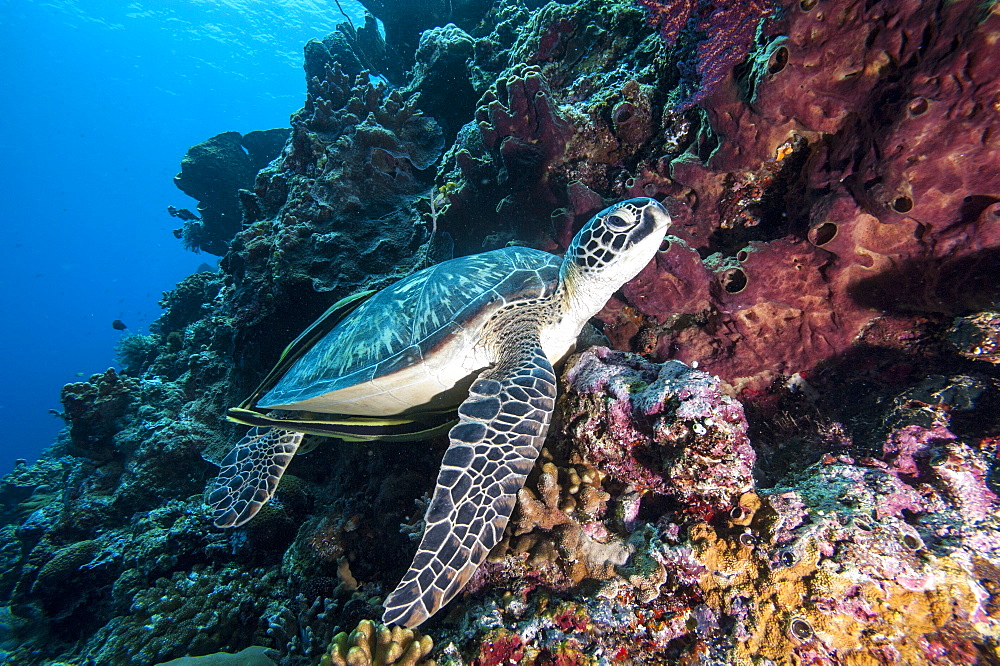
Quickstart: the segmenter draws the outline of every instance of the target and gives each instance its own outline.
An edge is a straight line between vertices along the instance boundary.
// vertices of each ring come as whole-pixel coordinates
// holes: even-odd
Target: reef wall
[[[162,297],[163,314],[148,336],[127,335],[119,345],[119,367],[63,388],[65,431],[38,462],[22,464],[0,484],[0,660],[15,663],[148,664],[249,648],[256,663],[602,664],[998,664],[1000,572],[996,463],[1000,438],[1000,145],[996,128],[1000,78],[989,59],[1000,34],[995,3],[831,0],[731,3],[662,2],[372,2],[363,3],[386,27],[348,27],[305,46],[306,98],[279,150],[254,153],[240,135],[225,132],[190,150],[177,184],[205,204],[180,234],[187,245],[223,255],[219,273],[195,273]],[[376,626],[381,600],[405,571],[446,442],[358,444],[329,440],[293,461],[273,500],[243,529],[213,528],[202,493],[239,430],[222,417],[251,391],[290,341],[331,303],[360,289],[377,288],[441,259],[517,243],[559,253],[594,211],[630,195],[664,199],[675,219],[668,242],[648,267],[614,297],[598,316],[608,343],[571,358],[562,370],[556,422],[503,540],[461,595],[413,635]]]

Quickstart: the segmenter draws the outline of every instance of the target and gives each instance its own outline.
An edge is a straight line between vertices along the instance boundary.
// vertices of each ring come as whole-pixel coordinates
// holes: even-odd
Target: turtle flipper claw
[[[253,427],[235,446],[220,463],[220,470],[207,500],[214,510],[213,519],[215,526],[222,528],[239,526],[252,519],[264,504],[271,499],[286,468],[302,442],[303,434],[275,428]]]

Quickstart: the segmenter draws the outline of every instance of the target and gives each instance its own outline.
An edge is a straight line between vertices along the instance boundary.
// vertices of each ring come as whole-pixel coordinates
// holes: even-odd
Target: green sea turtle
[[[553,366],[571,352],[584,325],[624,283],[633,278],[655,255],[671,221],[666,209],[653,199],[624,200],[600,212],[580,230],[563,258],[531,248],[511,247],[448,261],[415,273],[370,297],[334,325],[323,326],[357,303],[347,302],[312,327],[287,349],[281,361],[250,399],[229,414],[232,419],[255,426],[225,458],[209,498],[217,527],[245,524],[273,494],[283,472],[303,441],[303,431],[337,435],[346,439],[414,438],[440,429],[440,423],[419,416],[459,406],[431,501],[425,515],[425,529],[409,571],[384,603],[384,623],[417,627],[459,592],[502,535],[520,490],[538,455],[549,426],[557,390]],[[258,410],[280,410],[301,413],[286,421]]]

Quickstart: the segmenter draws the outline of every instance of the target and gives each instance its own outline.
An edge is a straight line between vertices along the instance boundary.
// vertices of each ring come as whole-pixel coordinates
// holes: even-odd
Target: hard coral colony
[[[995,129],[1000,79],[990,60],[1000,31],[997,6],[961,0],[718,2],[413,3],[364,1],[374,17],[357,29],[349,25],[305,47],[307,99],[287,130],[221,134],[189,150],[176,184],[201,202],[177,233],[186,245],[222,255],[221,271],[192,274],[163,298],[164,313],[147,336],[123,337],[121,367],[63,387],[65,432],[44,456],[4,477],[0,580],[4,602],[2,661],[19,664],[212,662],[303,664],[987,664],[1000,662],[1000,541],[997,488],[1000,435],[1000,147]],[[242,429],[219,418],[262,381],[287,344],[333,304],[369,291],[413,283],[420,270],[456,256],[466,280],[479,252],[575,257],[588,220],[611,203],[643,197],[664,201],[674,222],[652,260],[605,303],[573,355],[547,375],[553,425],[532,431],[538,459],[499,502],[478,505],[511,518],[458,583],[430,603],[445,606],[416,631],[376,624],[425,534],[455,525],[429,481],[475,464],[448,450],[453,413],[331,418],[296,411],[285,424],[299,445],[277,487],[261,476],[269,501],[245,527],[217,530],[203,491]],[[460,445],[495,411],[481,379],[461,415]],[[509,317],[500,349],[518,348],[541,329],[534,315]],[[386,425],[431,436],[426,442],[366,441]],[[311,350],[333,324],[333,315],[288,352]]]

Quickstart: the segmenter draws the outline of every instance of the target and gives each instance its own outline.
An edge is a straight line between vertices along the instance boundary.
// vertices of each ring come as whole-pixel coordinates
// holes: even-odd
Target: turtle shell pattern
[[[509,247],[493,251],[450,260],[415,273],[376,294],[352,312],[292,365],[258,404],[263,408],[286,407],[294,409],[297,403],[368,382],[421,363],[446,347],[464,343],[468,352],[481,335],[483,326],[494,312],[511,303],[551,297],[557,288],[561,258],[543,251],[521,247]]]

